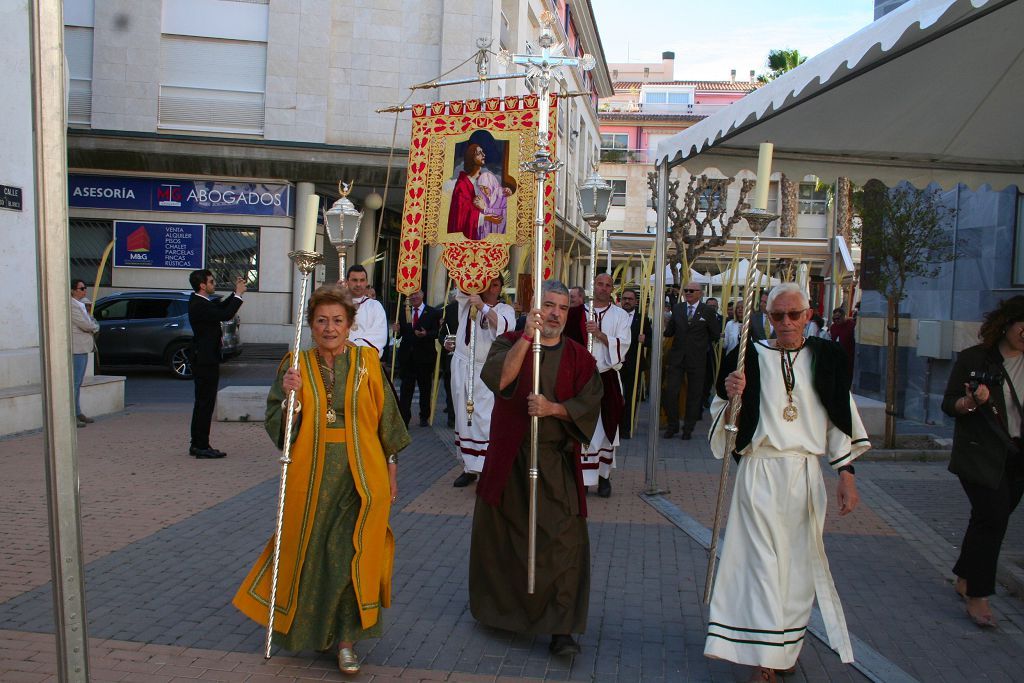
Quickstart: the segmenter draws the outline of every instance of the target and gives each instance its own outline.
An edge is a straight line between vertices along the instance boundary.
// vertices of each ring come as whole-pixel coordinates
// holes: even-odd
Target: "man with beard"
[[[506,334],[494,341],[481,376],[495,396],[489,447],[478,486],[472,533],[469,574],[470,609],[477,621],[492,627],[525,634],[553,634],[549,649],[557,656],[574,655],[581,650],[571,634],[585,631],[589,603],[590,557],[579,443],[589,438],[599,420],[602,385],[594,361],[585,348],[563,335],[569,308],[569,291],[558,281],[546,281],[539,296],[540,307],[531,311],[523,333]],[[537,517],[535,591],[527,594],[527,563],[531,416],[538,416],[538,508],[544,512]],[[533,339],[536,330],[541,332],[540,394],[533,394]]]

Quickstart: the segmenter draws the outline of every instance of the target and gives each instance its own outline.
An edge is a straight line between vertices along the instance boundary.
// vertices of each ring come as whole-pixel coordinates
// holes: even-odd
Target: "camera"
[[[971,371],[969,374],[968,386],[972,392],[976,391],[980,385],[984,385],[990,389],[1001,386],[1002,380],[1001,374],[984,371]]]

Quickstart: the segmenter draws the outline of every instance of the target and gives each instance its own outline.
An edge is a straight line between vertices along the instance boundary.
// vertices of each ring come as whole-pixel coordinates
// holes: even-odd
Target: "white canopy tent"
[[[987,183],[998,191],[1009,185],[1024,186],[1024,39],[1024,2],[1017,0],[913,0],[765,86],[657,146],[657,164],[681,165],[694,174],[713,167],[728,175],[755,168],[759,142],[775,143],[773,170],[798,179],[810,174],[829,179],[845,175],[859,185],[873,178],[892,186],[904,179],[921,188],[935,182],[947,189],[961,182],[973,188]]]
[[[732,274],[732,269],[730,268],[719,274],[711,277],[710,282],[713,286],[722,286],[727,282],[732,281],[734,287],[742,288],[746,282],[747,275],[750,269],[750,264],[749,260],[744,258],[740,260],[737,266],[735,275]],[[753,271],[754,281],[761,286],[772,286],[780,284],[781,280],[774,277],[769,277],[755,267]]]
[[[933,183],[949,189],[961,183],[973,188],[988,185],[997,191],[1012,185],[1024,187],[1024,50],[1024,0],[913,0],[753,93],[658,145],[656,272],[663,266],[667,231],[668,180],[671,169],[678,166],[695,175],[714,168],[727,175],[756,170],[759,143],[768,141],[775,144],[773,170],[797,180],[811,174],[831,180],[844,175],[859,185],[875,178],[890,186],[906,180],[921,188]],[[647,493],[656,493],[656,450],[661,368],[654,362],[651,381],[649,456],[645,468]],[[653,358],[661,357],[663,320],[654,315]]]

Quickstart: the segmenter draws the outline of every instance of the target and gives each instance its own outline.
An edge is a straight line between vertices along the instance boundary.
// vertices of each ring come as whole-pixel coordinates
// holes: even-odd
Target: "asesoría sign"
[[[187,180],[71,174],[69,178],[69,206],[77,208],[95,208],[124,210],[269,216],[289,216],[293,214],[293,187],[285,184]]]

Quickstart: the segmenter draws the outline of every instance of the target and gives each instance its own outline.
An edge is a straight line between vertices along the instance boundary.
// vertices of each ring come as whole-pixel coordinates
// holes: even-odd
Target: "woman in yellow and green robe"
[[[294,417],[281,540],[273,642],[289,651],[338,649],[339,666],[344,673],[355,673],[360,668],[352,646],[357,641],[382,635],[381,608],[389,606],[394,540],[388,522],[391,505],[397,497],[397,453],[411,442],[391,388],[384,376],[375,350],[348,343],[348,331],[356,312],[346,290],[335,286],[319,287],[310,300],[308,318],[315,347],[299,353],[299,370],[291,369],[291,355],[284,360],[267,398],[266,429],[280,448],[283,444],[288,392],[294,388],[300,407]],[[272,537],[234,598],[234,605],[255,621],[267,625],[274,541]]]

